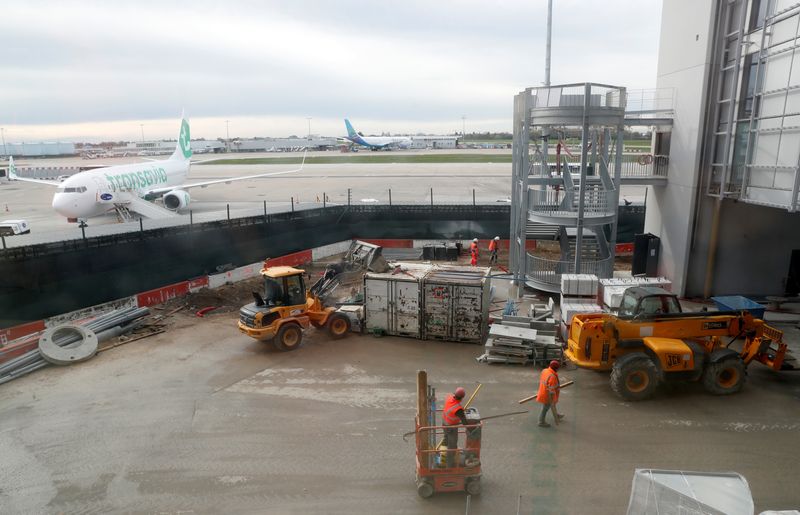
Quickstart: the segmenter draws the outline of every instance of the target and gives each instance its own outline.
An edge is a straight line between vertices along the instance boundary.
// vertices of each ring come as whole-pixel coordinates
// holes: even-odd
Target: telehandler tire
[[[294,350],[298,348],[302,341],[302,329],[295,323],[287,323],[281,326],[273,342],[275,348],[280,351],[286,352]]]
[[[350,330],[350,322],[348,317],[340,313],[332,313],[329,318],[327,324],[329,334],[332,339],[340,339],[347,335]]]
[[[658,370],[656,365],[646,353],[636,352],[621,356],[613,365],[610,381],[612,390],[625,400],[638,401],[650,398],[654,393],[658,385]]]
[[[726,395],[739,392],[743,387],[746,381],[746,369],[744,364],[738,356],[732,356],[720,359],[719,361],[713,362],[713,353],[710,361],[704,370],[702,379],[704,387],[708,392],[717,395]]]

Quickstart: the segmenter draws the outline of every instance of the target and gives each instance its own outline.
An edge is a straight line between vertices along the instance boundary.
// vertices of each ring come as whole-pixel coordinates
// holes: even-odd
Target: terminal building
[[[62,142],[43,142],[39,143],[6,143],[0,146],[0,151],[4,156],[27,157],[44,157],[67,156],[76,155],[77,153],[74,143]]]
[[[800,43],[800,4],[787,0],[742,0],[703,2],[688,0],[664,0],[656,86],[674,89],[675,101],[667,184],[653,188],[647,207],[645,230],[661,238],[658,272],[672,279],[675,291],[688,297],[730,294],[761,295],[791,295],[800,293],[800,221],[798,197],[800,150]]]

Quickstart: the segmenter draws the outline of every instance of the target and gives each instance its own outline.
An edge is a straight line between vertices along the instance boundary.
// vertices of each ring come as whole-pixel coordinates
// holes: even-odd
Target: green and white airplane
[[[190,127],[185,117],[182,121],[176,149],[168,159],[148,162],[97,168],[78,173],[61,182],[25,178],[17,175],[13,157],[9,158],[8,179],[49,185],[56,188],[52,203],[53,209],[70,221],[86,220],[115,210],[133,212],[148,218],[165,218],[173,216],[175,212],[186,208],[191,201],[188,189],[297,172],[304,168],[305,154],[299,169],[192,183],[186,183],[191,164]],[[164,208],[152,201],[158,198],[162,199]]]

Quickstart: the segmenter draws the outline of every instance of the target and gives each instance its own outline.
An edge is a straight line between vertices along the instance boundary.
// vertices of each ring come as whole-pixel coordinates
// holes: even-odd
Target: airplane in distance
[[[381,137],[365,136],[354,129],[349,119],[344,119],[348,135],[346,139],[354,143],[368,148],[372,150],[376,150],[394,148],[409,148],[412,142],[411,138],[407,137]]]
[[[190,170],[192,151],[190,144],[190,129],[188,121],[183,117],[178,140],[173,154],[166,160],[152,160],[148,162],[95,168],[75,174],[61,182],[19,177],[12,157],[9,158],[8,179],[47,185],[56,188],[52,203],[53,209],[71,222],[83,221],[115,210],[123,220],[129,218],[132,211],[143,217],[156,219],[172,217],[178,211],[186,208],[192,200],[187,190],[219,184],[297,172],[304,168],[305,154],[299,169],[191,183],[185,183]],[[152,201],[162,198],[163,208]]]

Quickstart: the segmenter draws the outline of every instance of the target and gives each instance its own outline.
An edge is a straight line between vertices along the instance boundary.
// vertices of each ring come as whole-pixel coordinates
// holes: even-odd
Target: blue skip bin
[[[720,311],[740,311],[745,310],[750,312],[755,318],[763,319],[766,307],[748,298],[737,295],[733,296],[727,296],[711,297]]]

